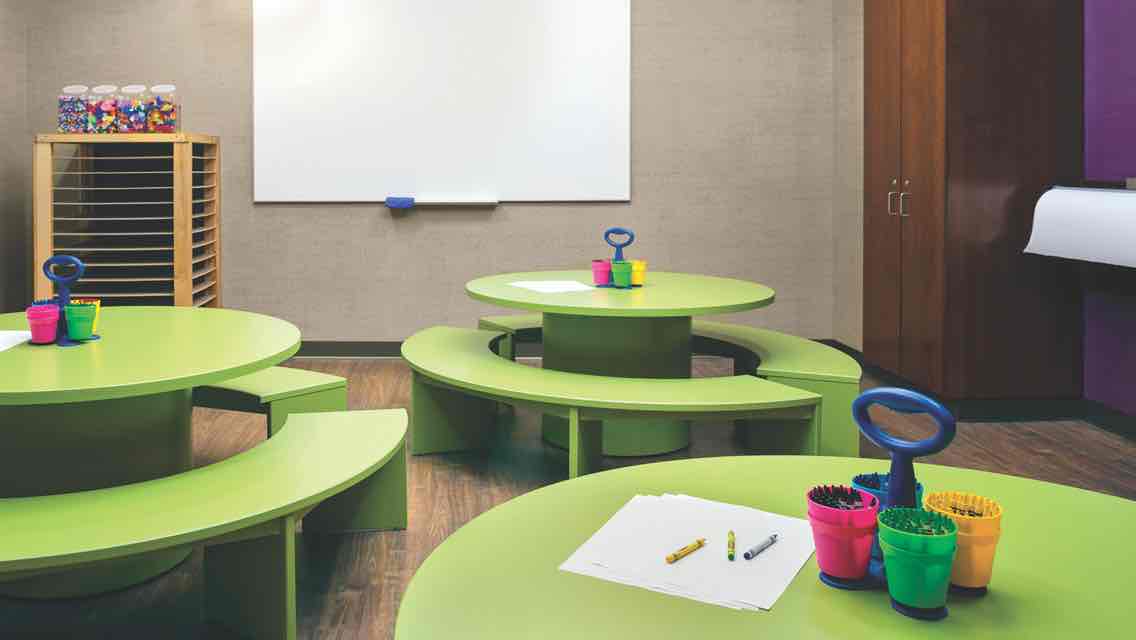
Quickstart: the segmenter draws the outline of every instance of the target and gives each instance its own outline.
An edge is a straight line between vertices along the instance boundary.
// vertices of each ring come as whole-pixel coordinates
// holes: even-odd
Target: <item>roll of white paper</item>
[[[1119,189],[1101,189],[1057,187],[1043,194],[1036,204],[1031,237],[1024,252],[1042,255],[1136,268],[1136,192]]]

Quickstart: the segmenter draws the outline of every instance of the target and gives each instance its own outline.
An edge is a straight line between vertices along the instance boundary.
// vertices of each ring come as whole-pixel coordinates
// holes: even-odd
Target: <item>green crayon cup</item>
[[[86,340],[92,337],[97,310],[96,304],[68,304],[65,309],[68,337],[72,340]]]
[[[893,508],[880,512],[878,519],[879,542],[883,553],[888,589],[895,609],[902,614],[921,619],[936,620],[947,616],[946,600],[957,544],[957,523],[942,514],[911,508]]]
[[[612,277],[614,286],[618,288],[631,288],[632,284],[632,263],[629,261],[619,261],[613,260],[611,264]]]

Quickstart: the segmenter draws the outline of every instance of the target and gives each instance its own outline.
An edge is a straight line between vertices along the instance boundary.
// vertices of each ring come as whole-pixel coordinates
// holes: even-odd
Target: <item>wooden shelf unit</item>
[[[40,134],[35,137],[33,161],[33,254],[34,294],[37,299],[52,296],[52,286],[39,267],[53,254],[74,254],[87,265],[87,272],[72,292],[76,295],[101,298],[106,305],[136,304],[220,307],[221,245],[220,142],[216,136],[180,133],[176,134]]]

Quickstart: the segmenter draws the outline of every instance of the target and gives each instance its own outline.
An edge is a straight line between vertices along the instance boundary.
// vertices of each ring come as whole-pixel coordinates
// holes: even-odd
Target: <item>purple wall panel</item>
[[[1100,402],[1129,414],[1136,414],[1136,303],[1136,297],[1098,292],[1086,292],[1084,307],[1086,321],[1084,343],[1085,364],[1084,375],[1085,398]]]
[[[1085,145],[1085,177],[1090,180],[1122,180],[1127,177],[1136,177],[1136,0],[1085,0],[1085,67],[1084,71]]]
[[[1085,67],[1084,71],[1085,143],[1085,177],[1090,180],[1112,181],[1136,176],[1136,0],[1085,0]],[[1086,291],[1084,303],[1084,389],[1086,398],[1100,402],[1130,414],[1136,414],[1136,296],[1100,291]],[[1130,276],[1136,282],[1136,271]]]

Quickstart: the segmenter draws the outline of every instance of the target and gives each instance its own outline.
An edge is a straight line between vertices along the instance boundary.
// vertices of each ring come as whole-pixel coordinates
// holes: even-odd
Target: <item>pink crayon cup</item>
[[[593,281],[595,285],[606,285],[611,283],[611,264],[609,260],[603,259],[592,260],[592,267]]]
[[[876,530],[876,521],[880,502],[868,492],[860,490],[851,490],[858,493],[864,507],[852,509],[838,509],[819,504],[812,499],[810,490],[807,505],[809,522],[813,531],[817,560],[820,570],[829,576],[847,580],[858,580],[866,575],[870,559],[872,545]],[[813,491],[823,488],[818,486]]]
[[[38,305],[27,308],[26,315],[32,336],[30,341],[35,344],[48,344],[56,342],[59,316],[59,308],[55,305]]]

